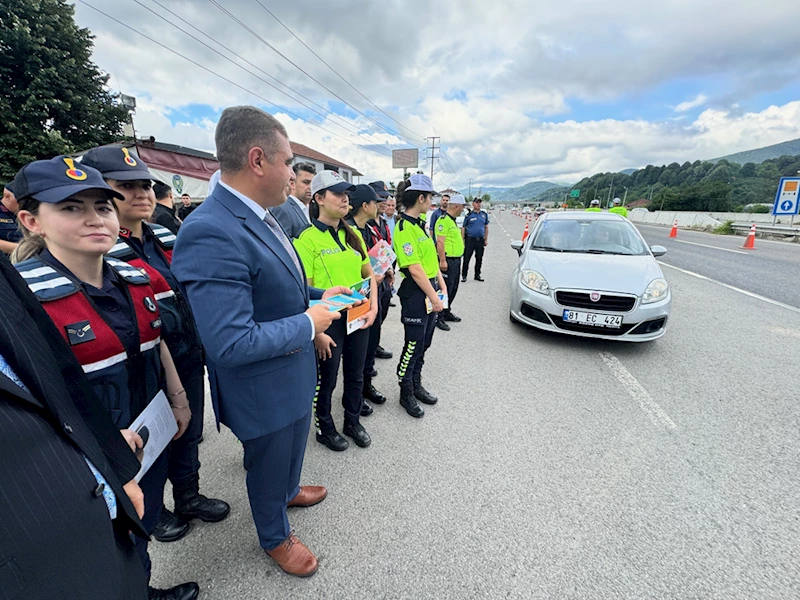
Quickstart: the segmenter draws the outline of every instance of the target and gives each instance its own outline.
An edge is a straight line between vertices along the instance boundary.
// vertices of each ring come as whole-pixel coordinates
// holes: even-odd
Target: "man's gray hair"
[[[251,148],[258,147],[262,148],[271,162],[279,148],[279,134],[288,139],[288,135],[284,126],[273,116],[254,106],[237,106],[227,108],[223,111],[216,128],[215,139],[218,160],[222,172],[236,173],[242,170],[247,164],[247,155]]]

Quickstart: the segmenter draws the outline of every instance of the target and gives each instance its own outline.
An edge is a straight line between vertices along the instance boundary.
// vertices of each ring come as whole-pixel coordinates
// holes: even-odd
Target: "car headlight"
[[[659,278],[652,281],[647,287],[642,297],[642,304],[647,304],[657,302],[663,300],[667,295],[669,290],[669,286],[666,280],[662,278]]]
[[[523,285],[534,291],[545,295],[549,295],[549,284],[543,275],[535,271],[529,270],[523,270],[520,275],[520,280]]]

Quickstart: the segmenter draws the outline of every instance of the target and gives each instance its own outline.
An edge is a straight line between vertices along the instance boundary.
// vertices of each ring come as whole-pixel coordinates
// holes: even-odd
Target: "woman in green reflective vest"
[[[314,176],[311,186],[313,198],[309,208],[312,225],[293,242],[301,259],[310,285],[317,287],[354,286],[366,279],[370,280],[370,308],[363,327],[347,335],[347,317],[337,320],[324,332],[317,332],[314,342],[319,358],[318,369],[319,377],[318,390],[314,403],[314,413],[317,441],[336,451],[344,451],[349,445],[348,441],[338,433],[331,415],[331,399],[336,386],[339,364],[343,362],[344,389],[343,393],[344,421],[343,433],[352,438],[359,447],[367,447],[372,440],[359,421],[362,403],[363,373],[369,339],[369,328],[376,319],[378,308],[378,297],[376,283],[364,243],[358,232],[343,221],[350,209],[347,191],[356,188],[342,179],[338,173],[326,170]]]
[[[404,326],[405,340],[397,370],[401,391],[400,403],[412,417],[420,418],[425,415],[417,400],[430,405],[435,404],[438,399],[423,388],[421,379],[425,353],[431,344],[437,316],[443,309],[443,303],[438,294],[439,290],[447,289],[440,271],[436,247],[426,230],[425,222],[420,219],[421,214],[429,210],[434,192],[431,179],[425,175],[415,174],[398,186],[396,193],[405,210],[395,228],[393,243],[398,266],[405,276],[397,294],[401,302],[401,320]]]

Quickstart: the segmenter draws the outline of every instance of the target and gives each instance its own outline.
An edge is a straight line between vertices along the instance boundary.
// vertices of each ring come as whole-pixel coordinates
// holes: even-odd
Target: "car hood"
[[[640,296],[651,281],[663,276],[659,265],[651,255],[639,256],[599,255],[590,254],[529,251],[523,268],[539,271],[546,278],[551,289],[580,289],[598,291],[618,292]]]

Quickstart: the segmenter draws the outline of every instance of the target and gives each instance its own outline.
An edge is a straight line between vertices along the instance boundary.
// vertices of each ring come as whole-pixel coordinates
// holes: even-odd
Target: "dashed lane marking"
[[[631,397],[635,400],[656,426],[664,428],[670,431],[676,430],[677,426],[660,406],[653,399],[647,391],[617,358],[613,354],[606,352],[601,352],[600,355],[605,364],[611,369],[614,375],[626,390]]]
[[[662,265],[699,279],[707,281],[723,287],[730,290],[784,309],[800,314],[800,308],[795,307],[748,291],[710,278],[700,274],[680,268],[661,261],[657,261]]]

